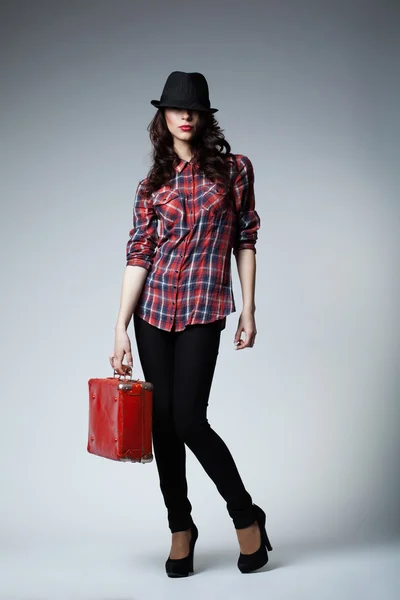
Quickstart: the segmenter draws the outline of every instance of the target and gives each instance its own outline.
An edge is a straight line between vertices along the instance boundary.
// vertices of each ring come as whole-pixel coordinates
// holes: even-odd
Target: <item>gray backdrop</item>
[[[234,258],[232,262],[237,313],[230,316],[223,336],[209,406],[209,421],[229,446],[253,500],[265,508],[270,541],[278,547],[311,540],[395,538],[399,536],[399,276],[399,225],[398,12],[395,2],[324,1],[116,2],[1,2],[1,159],[2,345],[1,523],[5,551],[3,557],[10,569],[13,548],[47,549],[76,540],[108,545],[128,543],[132,552],[150,535],[162,561],[170,540],[155,465],[120,464],[87,454],[88,378],[112,376],[107,356],[112,351],[135,187],[149,168],[151,149],[147,127],[155,111],[149,100],[159,98],[167,76],[172,70],[201,71],[209,82],[211,103],[233,152],[247,154],[254,164],[256,202],[261,221],[257,251],[256,320],[258,332],[256,347],[235,353],[233,341],[242,299]],[[188,482],[194,517],[209,548],[236,547],[235,535],[222,498],[188,449]],[[130,324],[136,377],[143,377]]]

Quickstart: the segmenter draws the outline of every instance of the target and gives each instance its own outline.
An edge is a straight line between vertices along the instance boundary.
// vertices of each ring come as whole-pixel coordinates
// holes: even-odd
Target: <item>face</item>
[[[173,136],[182,141],[190,141],[194,136],[199,119],[199,111],[189,109],[171,108],[165,108],[165,119],[169,130]],[[187,130],[180,128],[183,126],[188,126]]]

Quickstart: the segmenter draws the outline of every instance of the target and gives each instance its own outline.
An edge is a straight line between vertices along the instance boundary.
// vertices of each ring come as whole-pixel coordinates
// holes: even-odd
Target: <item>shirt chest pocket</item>
[[[211,217],[223,216],[227,212],[228,204],[228,199],[226,194],[221,184],[212,184],[214,185],[204,188],[201,192],[201,210],[203,211]]]
[[[215,184],[204,191],[202,195],[201,213],[202,221],[206,230],[213,234],[224,232],[224,235],[228,236],[228,232],[232,225],[232,212],[229,208],[229,196],[220,184]]]
[[[184,204],[184,198],[182,194],[178,189],[164,186],[152,195],[152,200],[153,206],[158,218],[167,229],[174,227],[178,223],[182,223],[185,217]]]

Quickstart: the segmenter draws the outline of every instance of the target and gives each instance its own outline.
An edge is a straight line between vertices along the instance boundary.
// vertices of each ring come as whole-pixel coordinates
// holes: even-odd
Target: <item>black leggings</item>
[[[192,506],[187,495],[185,444],[190,448],[214,483],[226,503],[227,509],[236,529],[247,527],[255,521],[252,498],[245,488],[233,458],[226,444],[211,427],[207,419],[207,406],[220,343],[221,330],[218,320],[208,324],[189,325],[182,332],[160,330],[134,314],[134,326],[138,352],[145,380],[153,383],[153,448],[159,476],[160,486],[167,512],[169,528],[173,532],[189,529],[193,521],[191,515]]]

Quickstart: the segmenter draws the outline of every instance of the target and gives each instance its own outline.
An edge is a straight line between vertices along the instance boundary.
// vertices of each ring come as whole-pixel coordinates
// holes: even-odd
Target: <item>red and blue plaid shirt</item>
[[[133,224],[126,247],[126,264],[145,267],[149,272],[134,311],[140,317],[160,329],[182,331],[188,324],[202,324],[221,319],[221,328],[225,328],[226,316],[236,310],[231,277],[231,252],[235,255],[242,249],[255,249],[260,218],[255,208],[254,183],[254,171],[250,159],[244,155],[235,154],[236,168],[230,167],[234,203],[228,201],[229,195],[223,192],[222,184],[213,182],[192,161],[180,160],[175,169],[176,173],[169,182],[146,198],[144,192],[146,179],[140,181],[137,187],[133,210]]]

